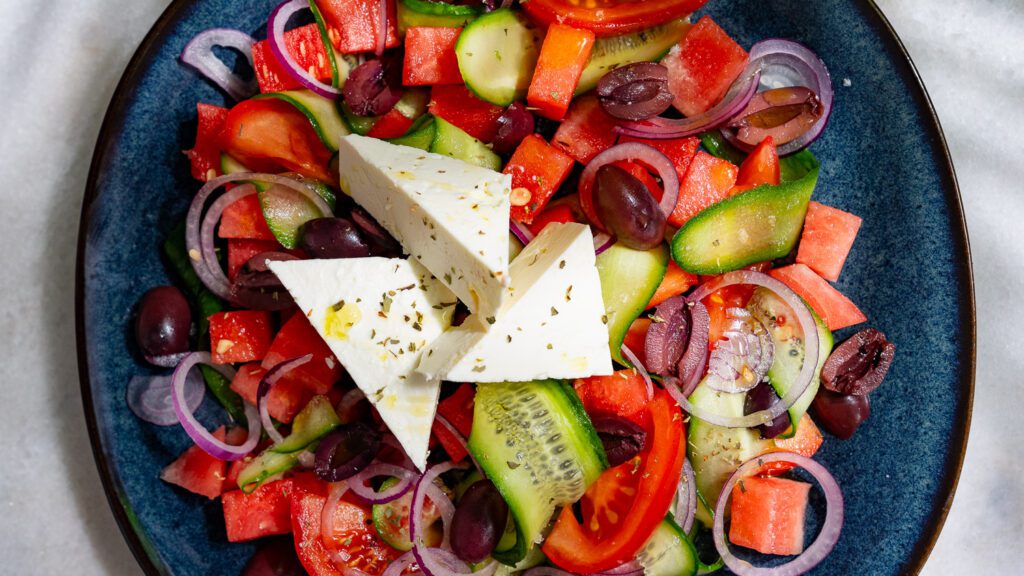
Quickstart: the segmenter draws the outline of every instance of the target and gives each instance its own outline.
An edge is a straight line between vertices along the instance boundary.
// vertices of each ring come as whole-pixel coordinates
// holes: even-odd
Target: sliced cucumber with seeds
[[[575,94],[579,95],[595,88],[600,79],[611,70],[632,63],[659,60],[684,36],[690,25],[686,18],[668,22],[654,27],[629,34],[598,39],[595,43],[588,61],[582,73]]]
[[[439,117],[434,117],[435,135],[430,147],[431,152],[446,155],[473,164],[496,171],[500,171],[502,166],[501,158],[484,144],[464,131]]]
[[[610,351],[613,358],[622,365],[629,365],[621,356],[621,347],[626,334],[633,322],[645,309],[663,279],[667,269],[669,254],[664,244],[647,251],[634,250],[617,243],[595,258],[601,282],[602,296],[606,311]]]
[[[286,248],[292,249],[298,247],[299,237],[299,230],[302,225],[311,220],[328,216],[321,211],[315,204],[299,192],[285,186],[275,185],[259,193],[259,199],[264,217],[267,222],[269,228],[277,240]]]
[[[493,553],[494,558],[507,565],[514,566],[526,557],[528,551],[541,541],[545,530],[558,507],[576,502],[607,465],[607,460],[600,440],[572,387],[562,381],[547,380],[534,382],[478,384],[474,406],[474,421],[468,444],[470,452],[507,502],[516,527],[516,545]]]
[[[456,51],[460,70],[467,85],[479,98],[500,106],[507,106],[517,99],[525,97],[535,68],[544,33],[521,14],[506,8],[484,14],[466,26],[460,35],[456,45]]]
[[[384,504],[377,504],[372,506],[372,516],[375,528],[378,534],[387,544],[400,551],[407,551],[412,549],[413,545],[411,541],[409,529],[409,520],[413,494],[411,490],[398,499]],[[436,521],[441,518],[440,511],[427,500],[424,506],[423,525],[427,526],[426,543],[430,546],[436,546],[440,545],[443,535],[435,525]],[[388,478],[381,485],[378,491],[383,491],[397,484],[398,478]]]
[[[420,149],[425,151],[429,151],[436,134],[436,124],[433,116],[429,115],[425,115],[411,127],[407,134],[400,137],[388,140],[394,144],[407,146]]]
[[[697,573],[699,566],[699,560],[695,548],[681,528],[669,516],[657,527],[651,537],[637,555],[637,560],[644,569],[644,576],[693,576]]]
[[[337,152],[339,145],[340,139],[351,132],[339,112],[335,103],[308,90],[294,90],[256,95],[253,99],[274,98],[289,103],[302,113],[308,118],[321,141],[332,152]]]

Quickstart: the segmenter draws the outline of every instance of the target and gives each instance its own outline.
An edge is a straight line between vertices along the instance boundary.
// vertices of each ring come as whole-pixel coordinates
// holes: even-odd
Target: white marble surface
[[[4,1],[0,3],[0,198],[3,213],[0,235],[0,325],[5,331],[0,353],[0,574],[128,575],[141,573],[120,536],[105,501],[88,444],[78,389],[73,323],[73,273],[79,210],[88,163],[103,114],[116,83],[133,50],[166,5],[167,0],[61,0],[46,3]],[[1024,3],[1017,0],[879,0],[915,59],[942,119],[960,178],[973,246],[979,325],[977,388],[970,445],[956,501],[924,574],[1007,574],[1019,572],[1024,556],[1024,483],[1021,375],[1024,371],[1021,294],[1024,289],[1024,189],[1024,113]]]

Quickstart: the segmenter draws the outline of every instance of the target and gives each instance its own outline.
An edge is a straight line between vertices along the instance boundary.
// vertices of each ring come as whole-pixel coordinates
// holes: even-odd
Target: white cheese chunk
[[[484,318],[496,315],[500,309],[509,283],[508,270],[510,195],[511,177],[446,156],[351,134],[342,139],[338,157],[341,186],[403,245],[405,250],[441,280],[475,313]]]
[[[415,464],[422,470],[426,464],[427,448],[436,407],[440,381],[414,371],[423,351],[450,326],[456,297],[417,262],[403,259],[360,258],[351,259],[276,261],[268,263],[272,270],[372,404]]]
[[[510,272],[512,280],[505,306],[493,323],[483,322],[484,329],[473,323],[450,329],[429,348],[422,358],[418,370],[429,377],[439,377],[456,382],[517,382],[548,378],[572,378],[612,374],[612,365],[608,346],[600,279],[596,268],[592,234],[588,226],[570,223],[548,225],[512,262]]]

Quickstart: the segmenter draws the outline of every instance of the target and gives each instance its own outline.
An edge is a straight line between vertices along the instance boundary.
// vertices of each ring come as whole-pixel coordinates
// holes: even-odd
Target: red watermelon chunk
[[[700,212],[725,199],[731,195],[738,175],[738,167],[727,161],[703,152],[697,152],[690,163],[687,171],[680,184],[679,199],[668,220],[671,225],[680,227]]]
[[[739,481],[732,490],[731,521],[728,538],[733,544],[755,550],[764,554],[783,555],[798,555],[804,550],[805,516],[811,484],[787,479],[749,477]]]
[[[783,282],[805,300],[826,323],[829,329],[833,331],[846,327],[861,323],[867,320],[866,316],[858,309],[856,305],[807,266],[799,263],[788,266],[771,270],[770,275]]]
[[[484,142],[489,142],[494,139],[498,128],[498,119],[503,113],[504,109],[476,97],[464,84],[457,85],[442,85],[434,86],[431,92],[431,100],[428,106],[430,113],[443,119],[474,137]]]
[[[190,161],[192,178],[205,182],[220,175],[220,135],[228,115],[228,110],[219,106],[202,103],[197,103],[197,116],[198,120],[195,144],[193,148],[184,152]]]
[[[306,388],[316,394],[327,394],[341,378],[344,370],[327,345],[310,323],[305,314],[295,314],[283,325],[275,337],[262,362],[262,367],[268,370],[279,363],[311,353],[313,358],[307,363],[292,370],[283,376],[275,386],[280,386],[286,383],[294,383]]]
[[[273,535],[288,534],[292,530],[290,512],[293,480],[289,478],[265,484],[248,495],[238,489],[223,494],[222,501],[227,537],[229,542],[240,542]]]
[[[268,393],[266,399],[269,413],[272,418],[283,423],[290,423],[298,412],[315,396],[313,392],[300,384],[282,379],[273,386]],[[245,400],[251,404],[256,404],[259,383],[267,370],[261,367],[257,361],[240,367],[230,385],[231,389],[237,393]]]
[[[669,88],[674,97],[673,105],[688,118],[707,111],[719,102],[746,66],[748,59],[748,53],[708,16],[704,16],[691,28],[683,39],[660,62],[668,68]]]
[[[327,54],[317,25],[313,23],[285,32],[284,37],[286,48],[298,65],[321,81],[329,82],[332,76]],[[304,87],[286,71],[273,54],[266,39],[253,44],[252,50],[255,75],[261,93],[276,92]]]
[[[799,247],[796,262],[806,265],[825,279],[833,282],[837,281],[863,220],[858,216],[812,201],[809,204]]]
[[[162,471],[160,476],[163,481],[176,485],[189,491],[206,497],[210,499],[214,499],[221,495],[226,475],[226,463],[212,456],[197,446],[193,444],[175,460]],[[221,426],[212,435],[219,440],[224,441],[226,437],[225,427]]]
[[[218,236],[222,238],[237,238],[254,240],[277,241],[267,224],[257,194],[251,194],[239,199],[226,207],[221,217],[221,221],[218,230]]]
[[[607,113],[599,103],[596,96],[588,95],[575,100],[552,139],[552,145],[582,163],[587,164],[599,153],[611,147],[616,142],[617,134],[614,129],[617,124],[616,119]]]

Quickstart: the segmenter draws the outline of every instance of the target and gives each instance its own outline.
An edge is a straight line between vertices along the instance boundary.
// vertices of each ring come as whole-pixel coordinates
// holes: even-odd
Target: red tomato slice
[[[220,174],[220,135],[228,114],[227,109],[214,105],[202,103],[197,103],[198,120],[195,146],[185,152],[190,161],[192,178],[205,182]]]
[[[524,11],[537,20],[546,24],[557,23],[592,31],[598,36],[609,36],[629,33],[660,24],[690,14],[703,6],[708,0],[646,0],[642,2],[613,0],[591,0],[587,2],[572,0],[531,0],[522,4]]]
[[[224,125],[222,140],[225,151],[253,170],[277,172],[291,170],[312,178],[329,182],[334,180],[327,168],[331,154],[318,137],[308,118],[289,104],[275,99],[257,99],[244,101],[230,110]]]
[[[740,166],[735,186],[756,186],[766,184],[779,185],[781,178],[781,172],[778,154],[772,137],[768,136],[750,153]]]

